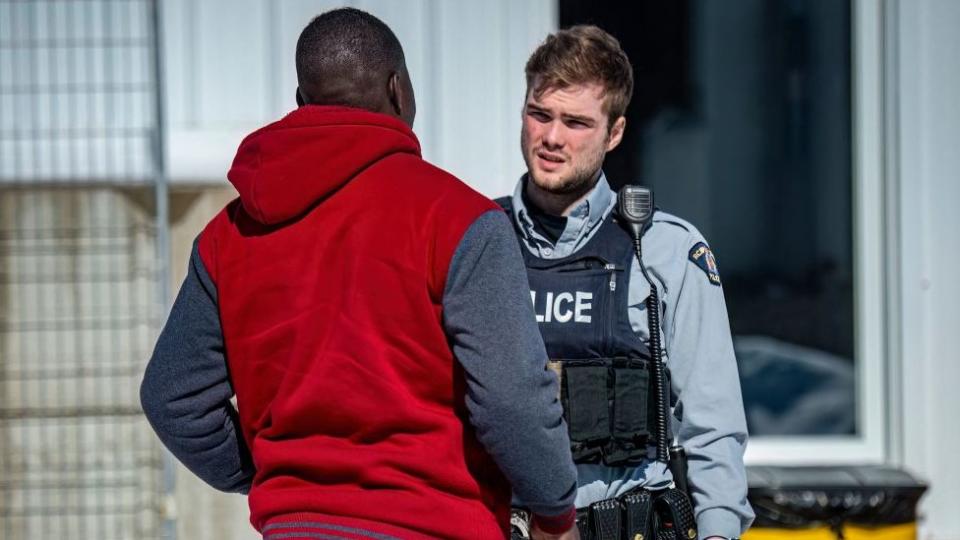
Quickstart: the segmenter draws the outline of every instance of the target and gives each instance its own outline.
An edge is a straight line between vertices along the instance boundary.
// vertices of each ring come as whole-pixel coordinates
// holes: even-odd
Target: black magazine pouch
[[[595,365],[568,365],[564,366],[562,399],[571,443],[571,449],[574,461],[578,463],[598,461],[601,455],[602,444],[610,438],[610,426],[608,394],[608,366]]]
[[[649,437],[649,416],[648,405],[650,401],[650,375],[646,362],[618,359],[613,370],[613,410],[612,437],[604,450],[603,462],[608,465],[624,465],[641,462],[647,455],[647,444]]]
[[[629,492],[619,499],[623,514],[624,537],[630,540],[634,540],[638,538],[651,539],[653,504],[651,492],[641,488]]]

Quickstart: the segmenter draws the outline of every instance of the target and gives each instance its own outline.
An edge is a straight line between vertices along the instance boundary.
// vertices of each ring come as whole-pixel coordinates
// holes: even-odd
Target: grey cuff
[[[702,540],[714,536],[720,536],[727,539],[739,538],[741,534],[741,527],[740,520],[736,513],[724,508],[715,507],[706,509],[699,513],[697,517],[697,524],[699,539]]]

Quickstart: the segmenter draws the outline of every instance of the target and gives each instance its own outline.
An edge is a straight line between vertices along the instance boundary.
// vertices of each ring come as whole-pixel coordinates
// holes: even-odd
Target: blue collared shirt
[[[690,223],[658,210],[652,224],[643,237],[644,263],[660,294],[662,317],[661,341],[664,345],[664,359],[671,371],[672,389],[678,399],[671,424],[673,435],[684,447],[689,457],[689,482],[694,499],[700,538],[712,536],[737,537],[753,522],[754,514],[747,500],[747,483],[743,461],[747,432],[738,374],[722,287],[711,282],[709,274],[692,260],[690,251],[705,239]],[[566,226],[555,244],[537,232],[523,201],[524,178],[519,182],[512,197],[514,219],[519,226],[522,242],[532,254],[545,259],[559,259],[573,254],[588,242],[615,208],[617,197],[602,173],[597,184],[568,215]],[[579,465],[576,506],[584,507],[595,501],[618,496],[637,486],[664,487],[673,481],[667,466],[652,459],[637,467],[610,467],[594,464]],[[632,328],[644,342],[650,341],[645,302],[651,287],[635,261],[630,270],[629,317]]]

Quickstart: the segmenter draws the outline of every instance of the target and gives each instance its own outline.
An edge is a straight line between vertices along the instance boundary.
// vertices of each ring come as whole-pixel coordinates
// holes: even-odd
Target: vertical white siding
[[[903,356],[899,382],[902,395],[903,463],[930,481],[932,488],[923,503],[923,539],[950,540],[960,538],[960,514],[956,510],[960,494],[960,468],[957,455],[960,439],[957,415],[960,410],[960,357],[956,342],[960,321],[960,279],[956,276],[960,263],[960,126],[960,65],[955,56],[960,47],[960,3],[950,0],[931,0],[924,2],[899,1],[898,39],[899,53],[899,128],[896,139],[900,152],[898,203],[900,212],[899,243],[901,308],[896,330],[901,333]]]
[[[491,196],[507,193],[523,170],[519,147],[520,109],[524,91],[523,66],[530,52],[558,24],[555,1],[463,0],[356,0],[345,4],[369,11],[390,25],[404,46],[419,108],[414,130],[421,139],[425,158],[456,174],[482,192]],[[173,180],[222,182],[239,141],[247,133],[293,109],[295,86],[294,52],[297,36],[311,18],[344,2],[297,0],[274,2],[263,0],[206,0],[202,2],[171,0],[164,3],[166,90],[169,124],[168,165]]]

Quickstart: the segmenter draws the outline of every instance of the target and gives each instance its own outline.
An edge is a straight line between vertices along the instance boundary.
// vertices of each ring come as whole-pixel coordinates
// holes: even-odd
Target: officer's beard
[[[600,146],[595,152],[585,156],[581,162],[575,165],[572,171],[555,182],[549,182],[539,176],[538,171],[532,167],[532,160],[536,158],[537,149],[524,149],[523,155],[530,177],[538,189],[556,197],[572,201],[578,199],[591,190],[599,179],[599,175],[606,153],[604,146]]]

